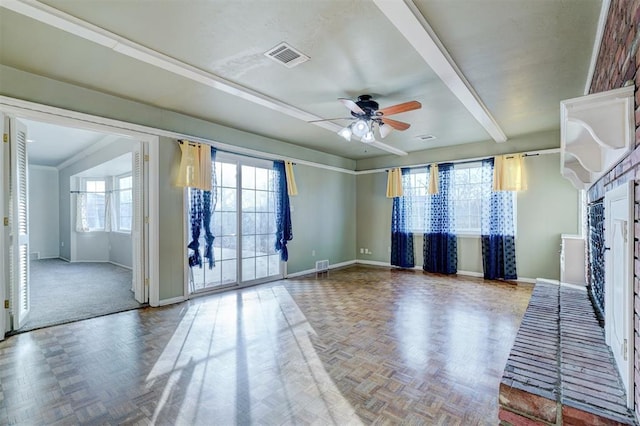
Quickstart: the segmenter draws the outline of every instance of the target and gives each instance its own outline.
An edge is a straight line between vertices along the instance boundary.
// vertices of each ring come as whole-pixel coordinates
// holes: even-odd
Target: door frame
[[[150,128],[120,121],[77,112],[7,97],[0,95],[0,114],[18,118],[30,119],[65,126],[119,135],[145,143],[148,148],[143,160],[145,171],[144,175],[147,179],[143,198],[145,203],[145,254],[142,264],[146,264],[145,275],[145,284],[148,294],[149,305],[153,307],[160,306],[159,275],[159,183],[158,179],[159,167],[159,135],[152,133]],[[0,321],[0,334],[4,335],[7,331],[8,323]],[[5,199],[5,187],[0,185],[0,199]],[[1,300],[5,299],[7,289],[2,286],[0,296],[4,296]],[[7,258],[7,253],[1,252],[3,260]],[[3,273],[7,273],[5,267]]]
[[[191,292],[190,285],[190,267],[188,261],[188,250],[187,245],[190,240],[190,233],[189,216],[188,212],[190,200],[188,194],[188,187],[183,190],[183,205],[184,217],[183,236],[185,243],[183,247],[184,282],[184,294],[186,299],[232,289],[239,289],[286,278],[286,271],[287,263],[280,260],[279,265],[280,274],[276,275],[261,278],[244,281],[241,281],[242,275],[242,238],[243,234],[242,229],[242,201],[241,197],[242,169],[243,165],[254,167],[266,168],[267,164],[273,161],[268,159],[236,153],[224,152],[218,151],[215,161],[230,163],[234,163],[237,169],[236,191],[237,238],[236,259],[237,263],[236,268],[236,279],[235,283],[230,283],[217,286],[195,292]]]
[[[607,214],[607,210],[611,211],[610,207],[611,203],[625,198],[628,204],[626,215],[627,219],[626,252],[625,264],[623,293],[627,298],[624,302],[623,312],[625,325],[624,336],[626,343],[626,363],[627,373],[625,378],[620,374],[623,381],[629,385],[626,390],[627,398],[627,406],[632,409],[634,405],[634,360],[635,356],[634,337],[634,323],[633,319],[634,313],[634,286],[633,282],[634,254],[634,188],[635,184],[633,180],[606,192],[604,200],[605,220],[605,294],[605,335],[607,343],[610,347],[612,343],[613,323],[612,302],[613,298],[611,286],[612,275],[610,258],[614,257],[611,233],[615,228],[610,222],[611,216]],[[622,256],[620,253],[614,256]],[[612,351],[616,350],[611,346]]]
[[[4,303],[7,299],[7,286],[9,282],[7,260],[8,262],[8,253],[5,253],[8,242],[8,226],[0,223],[1,228],[0,237],[0,276],[6,285],[0,285],[0,301],[1,305],[0,314],[0,342],[4,339],[5,334],[7,330],[7,317],[9,310]],[[5,159],[9,156],[5,154],[8,150],[8,139],[5,139],[4,124],[5,120],[5,116],[0,110],[0,133],[2,136],[2,142],[0,142],[0,165],[2,166],[0,172],[0,216],[4,222],[4,218],[8,218],[8,213],[6,210],[8,206],[5,202],[5,184],[7,177],[8,169]]]

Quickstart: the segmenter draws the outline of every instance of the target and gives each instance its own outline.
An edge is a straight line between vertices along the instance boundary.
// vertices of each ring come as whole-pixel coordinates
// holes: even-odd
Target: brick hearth
[[[505,368],[499,390],[499,417],[502,425],[636,425],[635,418],[626,406],[626,394],[614,363],[613,356],[605,342],[604,333],[597,320],[585,289],[562,286],[539,281],[535,287]]]

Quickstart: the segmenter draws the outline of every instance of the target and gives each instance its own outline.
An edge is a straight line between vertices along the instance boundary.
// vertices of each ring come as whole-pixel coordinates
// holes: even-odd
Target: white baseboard
[[[357,259],[356,263],[376,266],[380,266],[394,268],[396,268],[389,263],[377,261],[372,261]],[[485,275],[481,272],[470,271],[458,270],[456,274],[459,275],[472,277],[483,278]],[[516,280],[518,282],[528,283],[535,284],[537,279],[521,277]],[[413,269],[423,271],[423,265],[415,265]]]
[[[169,305],[183,302],[187,299],[181,296],[177,297],[176,297],[168,299],[164,299],[159,301],[157,306],[165,306]]]
[[[535,281],[538,281],[544,283],[556,285],[560,285],[560,282],[557,280],[547,279],[543,278],[539,278]]]
[[[288,274],[285,275],[285,279],[298,277],[311,274],[315,274],[317,270],[313,269],[307,269],[309,270],[305,270],[294,273]],[[329,270],[334,269],[340,268],[352,265],[358,262],[356,260],[352,260],[350,261],[342,262],[334,264],[329,264]]]
[[[110,261],[109,261],[105,263],[109,263],[114,265],[120,267],[130,270],[134,269],[130,266],[124,265],[116,262]]]
[[[469,271],[458,270],[456,275],[460,275],[474,277],[483,278],[484,276],[485,275],[481,272]]]
[[[367,260],[361,259],[357,259],[354,263],[361,264],[374,266],[391,267],[392,267],[390,263],[386,262]]]

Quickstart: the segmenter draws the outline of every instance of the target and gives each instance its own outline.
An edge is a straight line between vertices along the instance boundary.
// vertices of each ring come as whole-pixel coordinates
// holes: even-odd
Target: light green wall
[[[558,129],[510,138],[506,143],[497,143],[489,141],[446,147],[427,149],[423,151],[413,152],[406,156],[388,155],[358,160],[356,166],[356,170],[361,171],[392,167],[411,166],[421,164],[438,163],[463,159],[480,158],[513,153],[555,148],[560,148],[560,134]],[[427,141],[426,147],[430,146]]]
[[[184,189],[173,185],[180,159],[180,149],[175,140],[162,137],[159,142],[159,174],[158,178],[159,192],[159,288],[159,297],[161,301],[183,296],[184,288],[184,276],[185,224]]]
[[[354,175],[301,165],[295,165],[295,174],[299,195],[290,198],[292,210],[292,222],[294,238],[288,245],[289,251],[288,274],[314,269],[316,260],[329,260],[330,265],[355,260],[356,224],[356,179]],[[315,256],[311,253],[315,250]]]
[[[387,174],[383,173],[362,174],[357,176],[357,213],[356,258],[364,260],[389,263],[390,255],[389,249],[390,243],[390,227],[391,221],[392,199],[386,198],[386,190]],[[373,254],[360,254],[360,248],[367,249]]]
[[[355,169],[355,161],[252,134],[166,110],[35,75],[0,65],[0,94],[42,104],[203,138],[212,141],[254,150],[283,157],[289,157],[351,170]],[[287,272],[292,273],[313,269],[316,260],[329,259],[332,264],[354,260],[355,254],[355,175],[300,165],[295,167],[301,195],[292,199],[293,207],[294,240],[290,244],[290,258]],[[179,162],[179,149],[173,139],[161,137],[159,151],[159,202],[160,206],[159,229],[160,301],[183,296],[184,267],[183,190],[172,185],[175,168]],[[61,223],[61,233],[69,233],[69,223]],[[60,192],[68,194],[68,183]],[[60,204],[68,207],[68,200],[62,199]]]
[[[297,164],[294,168],[299,195],[291,197],[293,238],[288,244],[289,254],[287,272],[291,274],[315,268],[315,261],[327,259],[333,264],[355,260],[356,185],[354,175]],[[180,150],[175,140],[161,137],[159,149],[159,191],[160,215],[159,220],[160,234],[159,238],[160,266],[160,301],[182,296],[184,285],[184,228],[185,224],[183,190],[173,185],[180,157]]]
[[[355,161],[242,131],[149,105],[121,98],[104,93],[35,75],[0,64],[0,95],[6,96],[80,112],[192,136],[226,144],[255,150],[266,153],[320,163],[350,170],[355,170]]]
[[[20,71],[0,65],[0,94],[43,104],[185,134],[213,141],[285,157],[290,157],[352,170],[424,163],[556,147],[559,143],[559,131],[551,131],[512,139],[504,144],[485,142],[449,148],[440,148],[414,153],[406,157],[384,156],[357,162],[226,127],[184,115]],[[382,173],[353,175],[298,164],[295,168],[300,194],[292,198],[294,238],[289,244],[290,254],[288,269],[289,274],[313,269],[316,260],[328,259],[333,264],[360,259],[389,263],[391,201],[385,197],[386,175]],[[575,233],[577,229],[578,194],[559,174],[558,155],[527,158],[530,169],[530,189],[518,197],[518,242],[519,276],[558,278],[559,270],[558,250],[560,233]],[[162,137],[160,141],[159,156],[160,300],[168,300],[182,296],[184,284],[184,220],[183,191],[171,185],[179,157],[179,150],[174,140]],[[461,239],[459,243],[459,270],[482,272],[478,239]],[[418,236],[416,240],[416,259],[421,259],[422,239]],[[372,254],[359,254],[359,248],[368,248]],[[61,233],[67,225],[61,225]]]
[[[516,249],[518,276],[524,278],[538,278],[559,279],[559,257],[560,233],[574,234],[578,232],[579,193],[569,182],[560,176],[559,154],[526,157],[525,164],[529,182],[527,191],[518,192],[517,203],[517,232]],[[390,227],[392,200],[386,198],[386,172],[357,175],[357,240],[356,245],[358,259],[389,263]],[[466,237],[458,239],[458,270],[478,273],[482,273],[481,244],[479,238]],[[414,238],[414,252],[417,266],[422,266],[422,251],[423,237],[417,234]],[[372,254],[360,254],[359,248],[369,248]]]
[[[518,266],[518,275],[522,277],[560,279],[560,234],[577,234],[579,230],[579,192],[570,183],[560,175],[560,154],[533,157],[526,157],[525,164],[529,180],[528,189],[518,193],[518,233],[516,243]]]

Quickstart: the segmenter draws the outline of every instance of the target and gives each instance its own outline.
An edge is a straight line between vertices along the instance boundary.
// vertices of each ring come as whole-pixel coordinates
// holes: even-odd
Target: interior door
[[[628,406],[633,407],[633,374],[634,369],[633,360],[634,341],[632,337],[633,329],[633,213],[633,181],[606,193],[605,199],[605,332],[607,343],[611,348],[623,382],[626,389]]]
[[[27,143],[27,129],[25,124],[14,118],[7,118],[5,122],[5,129],[8,128],[10,165],[9,188],[9,271],[10,311],[13,329],[20,329],[24,324],[28,315],[30,306],[29,295],[29,235],[28,208]]]

